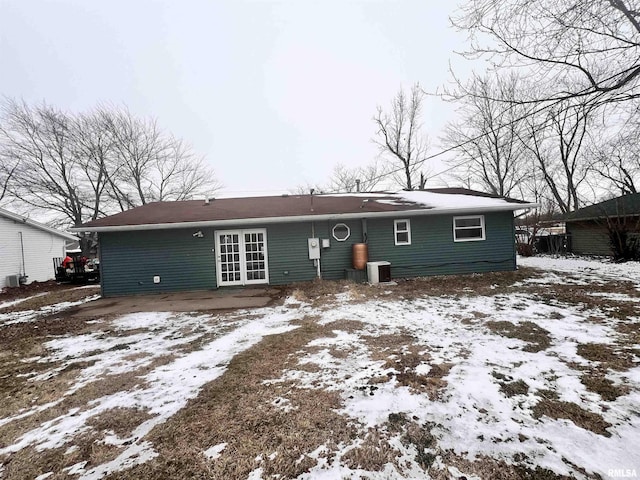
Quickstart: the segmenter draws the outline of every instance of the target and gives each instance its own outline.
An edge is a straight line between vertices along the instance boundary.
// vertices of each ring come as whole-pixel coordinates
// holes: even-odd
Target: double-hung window
[[[395,245],[411,245],[411,234],[410,221],[407,219],[402,219],[400,220],[394,220],[394,233]]]
[[[462,216],[453,218],[453,233],[455,242],[478,241],[485,240],[485,230],[484,215],[478,215],[476,216]]]

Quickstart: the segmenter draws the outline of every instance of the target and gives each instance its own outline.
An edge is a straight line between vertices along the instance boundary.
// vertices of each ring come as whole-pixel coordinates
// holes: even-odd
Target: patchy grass
[[[529,385],[522,380],[513,381],[513,377],[511,377],[495,371],[490,372],[492,376],[498,380],[503,380],[496,382],[500,385],[500,390],[505,396],[510,398],[517,395],[526,395],[529,391]]]
[[[125,373],[101,378],[88,384],[69,395],[65,395],[71,383],[69,380],[74,377],[77,372],[72,372],[68,375],[62,375],[53,382],[49,381],[34,384],[30,393],[37,399],[36,405],[40,405],[60,399],[59,403],[54,406],[0,426],[0,436],[8,445],[15,441],[23,432],[31,430],[45,422],[49,422],[77,408],[78,412],[91,408],[91,401],[100,398],[123,391],[127,391],[143,385],[142,375],[148,373],[162,364],[169,361],[170,357],[164,357],[142,369]],[[12,412],[13,415],[20,412]],[[31,408],[35,407],[32,403]]]
[[[357,437],[356,427],[344,417],[334,412],[342,405],[339,396],[335,393],[318,390],[299,389],[291,382],[283,382],[272,386],[263,383],[264,379],[278,377],[282,370],[298,362],[292,353],[302,348],[313,339],[332,335],[331,329],[318,326],[313,320],[305,320],[298,329],[281,335],[268,337],[254,347],[236,356],[219,379],[207,385],[199,396],[173,417],[153,431],[150,438],[160,453],[159,457],[122,474],[113,474],[108,478],[135,478],[140,480],[162,478],[197,478],[205,473],[212,478],[246,478],[252,470],[262,466],[264,475],[269,476],[277,473],[286,478],[294,478],[316,464],[306,455],[326,443],[328,439],[336,443],[349,443]],[[227,447],[215,462],[205,461],[202,451],[219,443],[227,443]],[[292,409],[285,411],[272,403],[279,397],[286,398]]]
[[[620,371],[625,371],[632,367],[634,364],[632,355],[621,351],[608,344],[589,343],[587,344],[580,344],[577,348],[577,353],[584,358],[591,361],[600,363],[605,368],[609,368]]]
[[[39,451],[33,447],[27,447],[17,454],[12,455],[5,465],[6,470],[3,479],[8,480],[20,480],[28,478],[34,478],[49,472],[56,472],[53,476],[47,477],[53,479],[69,478],[65,471],[77,464],[82,463],[89,468],[115,459],[124,447],[106,444],[101,440],[102,434],[90,430],[74,437],[72,441],[73,447],[67,446]]]
[[[532,409],[533,416],[538,419],[544,416],[554,419],[566,419],[571,421],[577,426],[609,438],[612,434],[606,430],[612,425],[605,421],[602,416],[592,412],[587,411],[574,403],[548,399],[541,399]]]
[[[12,301],[36,295],[42,293],[56,291],[67,291],[78,287],[75,285],[58,283],[53,280],[42,282],[35,281],[28,284],[17,287],[6,287],[0,290],[0,303]]]
[[[635,366],[638,302],[608,299],[592,293],[621,293],[638,298],[628,282],[579,285],[581,277],[564,276],[571,285],[535,283],[544,274],[529,268],[513,272],[400,280],[396,285],[369,286],[345,282],[310,282],[286,288],[297,301],[288,301],[280,311],[294,314],[296,329],[264,338],[252,347],[239,346],[229,363],[219,360],[210,366],[224,373],[199,388],[197,396],[143,437],[157,456],[139,465],[109,474],[108,479],[246,478],[259,472],[262,478],[295,478],[306,473],[312,479],[321,464],[342,466],[344,478],[360,475],[347,469],[364,471],[387,478],[459,478],[561,480],[569,478],[536,463],[594,479],[601,476],[572,463],[571,452],[544,435],[540,422],[569,421],[614,443],[624,434],[626,399],[612,405],[606,403],[637,391],[631,376],[609,380],[610,370],[624,372]],[[59,404],[0,426],[0,448],[15,442],[23,434],[74,410],[80,415],[102,398],[147,387],[144,376],[154,374],[192,354],[197,354],[222,336],[231,336],[244,320],[263,321],[263,309],[248,314],[214,313],[168,331],[160,323],[148,328],[143,322],[123,331],[108,317],[97,325],[62,313],[38,318],[27,323],[3,326],[0,333],[0,391],[6,399],[0,407],[0,420],[54,400]],[[85,470],[115,459],[128,445],[110,443],[104,439],[132,439],[136,428],[157,416],[152,409],[118,404],[92,417],[61,447],[40,450],[32,445],[0,458],[5,479],[33,478],[52,471],[51,480],[70,478],[65,469],[84,462]],[[43,343],[54,337],[70,337],[97,332],[90,337],[109,346],[78,357],[39,362],[32,359],[50,355]],[[95,366],[95,356],[109,351],[122,360],[151,360],[149,365],[114,375],[100,374],[71,394],[69,388]],[[159,338],[188,338],[161,357],[139,350],[126,338],[151,333]],[[568,377],[579,378],[586,390],[599,394],[601,401],[588,394],[580,404],[561,401],[557,388]],[[572,355],[562,356],[568,321],[579,326],[578,354],[594,364],[577,363]],[[541,300],[547,316],[539,321],[511,321],[510,312],[518,312]],[[60,301],[61,290],[14,306],[18,309],[39,308],[39,302]],[[359,408],[371,408],[371,415],[380,414],[371,424],[358,415]],[[208,458],[203,451],[225,443],[217,458]],[[606,341],[588,337],[589,328],[607,335]],[[55,376],[33,382],[33,376],[54,370]],[[522,340],[521,350],[501,337]],[[606,450],[611,445],[594,442],[595,448]],[[191,381],[176,374],[175,383]],[[536,362],[553,362],[536,370]],[[465,446],[478,454],[466,455]]]
[[[90,418],[87,422],[88,425],[99,432],[111,432],[123,439],[130,437],[134,429],[147,420],[153,417],[147,410],[139,408],[130,408],[119,407],[107,410],[99,414]]]
[[[627,281],[602,281],[597,284],[597,292],[594,292],[594,283],[572,284],[557,283],[552,285],[530,285],[526,287],[538,295],[547,303],[553,305],[560,305],[569,304],[574,305],[584,310],[601,310],[606,312],[609,316],[626,323],[630,318],[637,317],[638,311],[638,302],[632,300],[640,298],[640,293],[635,282]],[[606,294],[612,294],[628,296],[630,301],[611,298]],[[564,278],[572,279],[570,275]]]
[[[551,345],[550,333],[533,322],[527,321],[516,324],[506,321],[488,321],[484,325],[494,332],[506,337],[518,339],[528,344],[522,348],[524,351],[533,353],[545,350]]]
[[[445,388],[448,383],[442,378],[446,376],[453,365],[442,363],[439,364],[431,361],[431,356],[427,353],[421,352],[419,347],[415,345],[407,345],[402,351],[390,354],[382,369],[393,371],[387,373],[386,378],[395,378],[398,384],[409,387],[416,392],[426,393],[431,400],[436,400]],[[417,373],[416,368],[421,364],[429,365],[429,371],[425,374]],[[369,381],[371,385],[385,380],[385,376],[380,379],[374,378]]]
[[[500,391],[508,397],[512,397],[518,395],[525,395],[529,392],[529,387],[527,383],[522,380],[518,380],[513,382],[499,382],[500,386]]]
[[[603,400],[610,401],[614,401],[619,397],[627,394],[631,389],[625,385],[615,385],[614,382],[600,374],[594,373],[588,373],[581,376],[581,383],[590,391],[599,394]]]
[[[376,285],[360,284],[345,280],[335,281],[324,281],[316,280],[309,282],[300,282],[288,287],[287,293],[300,301],[309,302],[316,306],[325,304],[330,296],[347,292],[351,294],[351,301],[359,302],[391,296],[399,296],[408,301],[428,295],[438,296],[477,295],[496,295],[514,292],[513,284],[525,280],[542,276],[541,272],[535,269],[525,267],[521,267],[515,271],[481,273],[481,274],[435,276],[404,279],[395,279],[392,285],[382,284]]]
[[[351,469],[362,469],[368,471],[378,472],[383,470],[388,463],[397,464],[397,459],[401,453],[396,449],[389,445],[388,438],[376,429],[371,428],[366,434],[361,444],[357,447],[350,450],[342,456],[342,462]]]
[[[38,310],[46,306],[64,302],[75,302],[83,299],[91,295],[99,294],[99,287],[93,288],[82,288],[60,289],[30,298],[14,305],[0,309],[0,314],[4,314],[21,311],[32,310]]]
[[[573,480],[575,477],[559,475],[550,470],[539,467],[532,468],[525,466],[509,464],[485,456],[481,456],[473,460],[469,460],[451,451],[447,451],[442,453],[441,458],[444,464],[452,466],[458,469],[462,474],[458,479],[465,479],[469,476],[475,476],[482,479],[499,480]],[[430,469],[429,473],[431,480],[450,480],[453,478],[448,469]],[[519,458],[516,460],[520,462],[528,460],[525,458]]]
[[[436,459],[435,450],[437,446],[437,439],[431,434],[431,430],[435,425],[428,423],[421,425],[417,423],[414,419],[409,419],[404,412],[389,413],[388,420],[384,425],[389,433],[393,435],[399,435],[402,444],[407,447],[412,447],[416,450],[415,462],[423,469],[428,470]]]

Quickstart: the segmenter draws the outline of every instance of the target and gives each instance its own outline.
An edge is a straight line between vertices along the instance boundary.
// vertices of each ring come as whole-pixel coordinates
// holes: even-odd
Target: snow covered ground
[[[582,257],[571,258],[547,256],[537,256],[527,257],[519,256],[517,261],[518,265],[559,272],[567,273],[582,278],[586,281],[627,280],[640,284],[640,262],[613,263],[609,258],[593,259]]]
[[[274,391],[262,401],[286,413],[299,409],[294,394],[285,395],[276,387],[287,383],[302,391],[326,391],[338,393],[342,404],[336,411],[361,432],[352,442],[335,444],[328,431],[326,441],[305,453],[314,463],[299,479],[367,478],[371,479],[444,478],[491,479],[474,468],[477,462],[494,462],[502,468],[513,466],[582,478],[612,478],[612,471],[640,471],[640,360],[620,326],[639,325],[636,316],[623,317],[597,303],[606,300],[637,310],[638,298],[634,292],[612,293],[610,285],[623,279],[640,284],[640,268],[635,264],[618,265],[595,261],[519,257],[519,265],[544,269],[546,274],[497,288],[494,294],[482,295],[469,291],[462,294],[407,296],[401,285],[378,288],[370,298],[349,289],[328,297],[322,307],[292,296],[279,306],[229,314],[136,313],[110,320],[94,319],[92,332],[50,337],[43,345],[45,354],[20,360],[34,369],[24,377],[33,385],[46,385],[73,368],[77,372],[58,399],[29,405],[0,420],[0,439],[10,425],[29,425],[9,441],[0,441],[0,478],[10,478],[12,457],[30,449],[41,452],[57,449],[72,451],[79,436],[91,431],[91,419],[117,408],[142,408],[148,415],[124,438],[111,431],[95,441],[118,447],[118,454],[104,463],[92,464],[83,458],[59,471],[41,469],[39,478],[66,473],[70,478],[95,479],[159,458],[158,446],[147,440],[150,431],[174,416],[202,391],[203,387],[223,375],[234,356],[255,346],[268,335],[280,335],[298,328],[297,320],[310,315],[329,330],[292,353],[297,361],[273,378],[264,378],[261,383]],[[92,399],[82,405],[45,417],[83,388],[108,378],[140,370],[136,386]],[[346,459],[362,449],[373,433],[384,440],[394,459],[378,470],[367,470]],[[538,289],[558,285],[584,290],[593,303],[548,300]],[[200,447],[203,461],[215,463],[234,453],[234,437]],[[585,344],[621,354],[630,361],[622,368],[584,355]],[[265,466],[277,457],[278,451],[265,451],[252,460],[254,467],[245,478],[264,479]],[[600,375],[596,378],[619,393],[607,399],[584,383],[585,374]],[[406,432],[410,425],[423,429],[430,442],[418,445]],[[32,427],[26,420],[44,415],[45,420]],[[15,318],[32,321],[33,313]],[[332,328],[347,320],[349,328]],[[15,323],[4,317],[4,325]]]

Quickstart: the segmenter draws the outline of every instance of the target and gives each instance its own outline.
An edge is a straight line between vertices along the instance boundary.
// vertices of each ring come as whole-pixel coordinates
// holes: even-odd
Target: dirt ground
[[[453,361],[443,361],[440,352],[428,350],[410,329],[387,334],[371,334],[365,320],[348,318],[319,322],[322,313],[341,308],[335,299],[348,293],[350,305],[388,299],[409,303],[431,298],[447,298],[453,303],[468,296],[506,298],[518,292],[550,306],[570,307],[582,312],[606,312],[606,317],[592,319],[616,330],[616,341],[594,339],[577,345],[575,371],[584,388],[606,402],[614,402],[638,387],[611,379],[613,374],[627,372],[639,362],[638,286],[629,281],[609,282],[596,287],[601,296],[593,296],[595,287],[567,274],[563,284],[535,283],[544,272],[525,268],[511,272],[404,280],[387,287],[338,282],[311,282],[271,291],[271,305],[293,314],[293,329],[264,336],[257,343],[233,355],[220,376],[208,382],[175,413],[158,423],[152,423],[159,413],[151,407],[117,406],[89,415],[97,400],[125,392],[145,391],[154,373],[234,330],[235,326],[253,319],[252,311],[208,313],[190,323],[172,329],[165,337],[177,342],[173,350],[137,350],[136,338],[152,341],[162,327],[143,324],[125,331],[117,323],[124,312],[104,312],[93,317],[75,315],[80,307],[49,310],[61,302],[83,302],[97,291],[45,283],[0,293],[0,303],[50,292],[0,310],[0,446],[0,478],[9,480],[30,478],[47,479],[83,478],[83,474],[117,459],[143,435],[156,454],[148,460],[90,478],[129,479],[186,479],[303,478],[314,466],[351,444],[339,460],[356,475],[348,478],[519,479],[543,480],[573,478],[533,464],[523,456],[506,460],[480,456],[473,459],[439,446],[438,426],[404,413],[390,411],[386,423],[366,428],[344,414],[345,397],[336,388],[301,388],[298,380],[284,372],[317,374],[322,367],[300,361],[307,356],[326,354],[335,362],[347,362],[359,352],[338,342],[328,349],[316,345],[319,340],[358,334],[372,361],[380,362],[380,371],[359,386],[358,395],[372,396],[390,380],[437,403],[446,397],[451,369],[467,355],[463,347]],[[537,389],[496,369],[492,374],[501,394],[522,404],[525,398],[536,400],[530,407],[533,420],[562,419],[603,438],[612,435],[604,416],[563,398],[554,390]],[[490,314],[477,311],[460,318],[469,329],[480,328],[499,338],[520,343],[524,355],[543,354],[553,347],[553,335],[534,320],[519,322],[495,321]],[[105,352],[88,350],[74,358],[52,356],[52,342],[67,339],[102,339],[123,364],[136,366],[87,377],[103,360]],[[44,446],[25,441],[21,449],[10,449],[39,426],[70,421],[87,413],[87,423],[66,441]],[[223,445],[220,454],[208,456],[202,453],[214,445]],[[626,296],[626,300],[607,298],[608,292]],[[585,471],[583,478],[604,478]],[[406,472],[404,477],[393,476],[389,471]],[[296,316],[301,304],[309,307]],[[427,374],[419,369],[429,364]],[[155,425],[145,433],[144,425]]]
[[[35,295],[39,293],[58,291],[66,291],[76,287],[78,285],[58,283],[51,279],[50,281],[40,282],[35,281],[28,284],[17,287],[6,287],[0,290],[0,304],[6,302]]]

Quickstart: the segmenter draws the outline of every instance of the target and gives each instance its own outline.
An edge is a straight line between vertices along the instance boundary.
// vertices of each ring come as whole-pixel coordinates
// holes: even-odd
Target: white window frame
[[[347,225],[343,223],[337,223],[332,229],[332,235],[335,240],[339,242],[343,242],[349,239],[351,234],[350,227]],[[343,227],[346,228],[347,232],[346,237],[341,239],[336,236],[335,229],[339,227]]]
[[[454,242],[465,242],[482,241],[486,240],[486,236],[485,221],[484,215],[472,215],[468,216],[453,216],[453,238]],[[481,237],[466,238],[462,238],[458,239],[456,233],[461,230],[468,230],[477,229],[481,227]],[[467,219],[480,219],[480,226],[462,227],[456,227],[456,220],[465,220]]]
[[[411,227],[409,219],[398,219],[394,221],[394,242],[396,246],[411,245]],[[398,233],[407,233],[408,238],[408,242],[398,242]],[[406,223],[406,230],[398,230],[398,224],[402,222]]]

